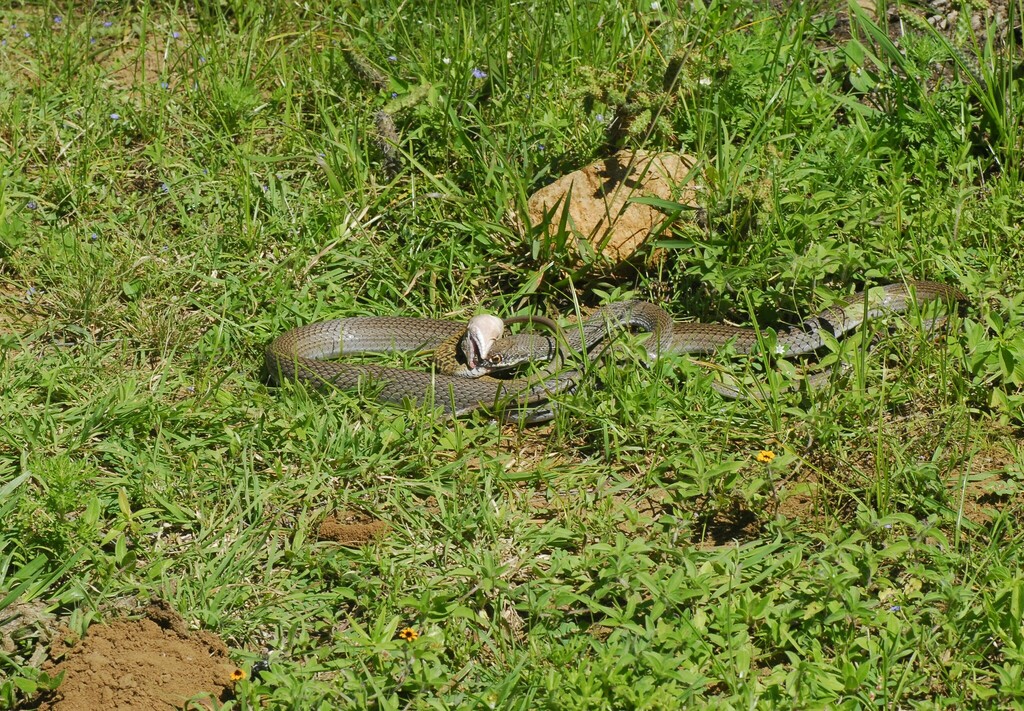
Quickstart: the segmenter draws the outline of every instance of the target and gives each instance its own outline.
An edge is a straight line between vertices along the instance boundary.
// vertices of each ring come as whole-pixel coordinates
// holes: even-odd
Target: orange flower
[[[230,676],[231,681],[236,682],[243,680],[246,676],[246,672],[239,668],[235,668],[232,672]]]
[[[409,642],[415,641],[419,637],[419,633],[415,629],[407,627],[401,630],[398,635],[400,639]]]
[[[770,450],[760,450],[756,456],[757,461],[764,464],[768,464],[772,462],[776,456],[776,454]]]

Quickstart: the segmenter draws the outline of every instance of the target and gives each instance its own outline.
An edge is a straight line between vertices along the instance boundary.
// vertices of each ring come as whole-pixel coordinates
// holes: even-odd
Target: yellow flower
[[[756,456],[756,460],[761,463],[767,464],[771,463],[776,456],[776,454],[770,450],[760,450]]]
[[[235,682],[243,680],[246,676],[246,672],[240,668],[236,668],[232,672],[230,676],[231,681]]]
[[[399,638],[405,641],[410,642],[415,641],[419,637],[419,633],[415,629],[407,627],[399,632]]]

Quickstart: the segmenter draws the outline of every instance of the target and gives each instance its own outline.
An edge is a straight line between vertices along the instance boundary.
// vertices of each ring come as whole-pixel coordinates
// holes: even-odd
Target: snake
[[[272,383],[300,380],[318,387],[356,388],[372,383],[377,401],[440,406],[447,415],[461,416],[484,408],[502,412],[507,419],[538,423],[554,416],[553,396],[574,388],[582,376],[577,368],[557,371],[551,366],[538,375],[502,377],[527,362],[558,362],[561,348],[590,353],[616,333],[626,330],[651,333],[644,346],[652,361],[666,354],[712,354],[729,345],[739,354],[753,353],[764,339],[758,329],[717,323],[677,322],[659,305],[641,301],[623,301],[601,306],[557,335],[526,333],[504,336],[504,326],[512,321],[486,314],[474,317],[467,323],[437,319],[398,317],[356,317],[319,322],[294,328],[275,338],[266,349],[265,370]],[[789,358],[815,353],[831,339],[841,338],[870,319],[938,301],[949,307],[968,298],[958,288],[933,281],[912,280],[863,290],[837,302],[796,325],[775,330],[774,355]],[[438,359],[434,372],[367,364],[333,362],[328,359],[343,355],[435,349]],[[737,396],[733,388],[715,388],[728,397]],[[936,317],[927,327],[946,320]]]
[[[552,373],[542,378],[510,378],[491,377],[478,370],[489,344],[499,341],[504,325],[513,322],[484,314],[473,318],[470,323],[436,319],[404,317],[354,317],[317,322],[288,330],[273,340],[265,350],[265,377],[276,384],[297,379],[318,388],[356,389],[365,387],[373,389],[377,401],[397,404],[410,401],[414,406],[439,406],[447,415],[462,416],[480,409],[500,409],[508,419],[535,422],[551,418],[540,406],[554,395],[574,387],[576,374],[572,372]],[[417,352],[439,350],[435,372],[370,364],[333,362],[336,357],[398,351]]]

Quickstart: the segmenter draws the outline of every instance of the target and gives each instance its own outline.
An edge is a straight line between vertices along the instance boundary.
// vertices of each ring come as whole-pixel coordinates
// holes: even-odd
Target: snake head
[[[489,352],[495,342],[502,337],[504,330],[504,322],[498,317],[487,314],[475,316],[468,322],[465,335],[460,342],[461,352],[469,373],[484,374]]]

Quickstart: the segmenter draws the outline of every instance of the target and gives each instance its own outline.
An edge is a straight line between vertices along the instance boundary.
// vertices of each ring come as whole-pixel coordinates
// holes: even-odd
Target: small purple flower
[[[53,22],[56,24],[61,24],[63,19],[62,16],[57,16],[53,17]]]
[[[110,119],[114,121],[118,121],[122,117],[117,113],[115,112],[110,114]]]
[[[98,234],[94,232],[90,234],[90,241],[96,242],[99,238]]]
[[[30,32],[26,30],[24,33],[24,37],[27,38],[28,38],[31,36]]]
[[[201,64],[205,64],[206,60],[206,59],[204,56],[200,56],[199,59],[199,63]]]
[[[398,97],[398,93],[396,92],[391,92],[390,97],[393,99]]]
[[[33,286],[26,290],[26,300],[31,301],[34,296],[38,293],[37,289]]]
[[[113,25],[113,21],[104,21],[101,25],[105,28],[109,28]]]
[[[544,152],[545,150],[545,145],[541,143],[537,143],[535,146],[535,150],[539,152]]]
[[[598,123],[604,123],[605,119],[605,116],[601,113],[599,113],[595,115],[595,121]]]
[[[169,88],[169,83],[165,81],[160,83],[161,88],[165,89],[165,90]]]
[[[4,39],[0,40],[0,46],[5,46],[7,45],[7,41],[5,37]]]
[[[36,210],[38,207],[37,201],[31,200],[26,204],[26,207],[30,210]]]
[[[176,31],[175,31],[173,32],[172,33],[172,38],[177,39],[179,39],[181,35],[180,36],[180,32]]]
[[[267,193],[269,189],[267,185],[265,184],[261,184],[261,190],[265,193]]]
[[[168,184],[165,182],[160,185],[160,191],[165,194],[169,193],[169,188]]]
[[[89,40],[90,45],[94,45],[96,43],[96,39],[91,37]]]
[[[387,59],[388,59],[389,62],[394,63],[398,61],[398,59],[396,55],[389,55]]]
[[[472,76],[477,79],[485,79],[488,75],[484,70],[474,67],[472,70]]]
[[[892,612],[898,612],[902,609],[900,605],[893,605],[888,609]]]

